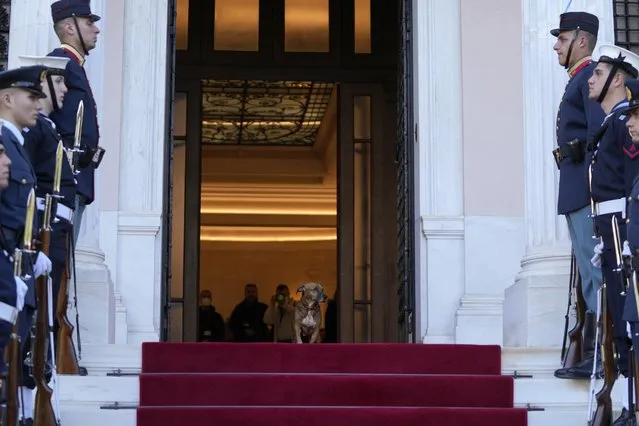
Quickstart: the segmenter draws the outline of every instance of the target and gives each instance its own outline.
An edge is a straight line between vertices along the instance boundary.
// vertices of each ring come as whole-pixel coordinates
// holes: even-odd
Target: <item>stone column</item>
[[[548,32],[559,24],[559,15],[565,10],[564,2],[545,0],[523,0],[523,69],[524,91],[525,198],[526,250],[515,284],[506,289],[504,307],[504,346],[519,347],[556,347],[561,345],[563,318],[566,307],[567,288],[569,279],[570,243],[564,216],[558,216],[556,212],[558,181],[558,172],[551,152],[556,145],[555,126],[557,109],[568,80],[567,72],[559,65],[552,49],[555,39]],[[605,0],[579,0],[572,3],[570,11],[584,10],[597,15],[600,20],[599,44],[613,42],[612,2]]]
[[[167,47],[167,0],[150,1],[126,1],[124,11],[124,63],[120,159],[119,214],[117,254],[118,258],[117,278],[118,286],[127,307],[128,343],[159,340],[161,273],[161,223],[163,200],[165,124],[166,87]]]
[[[421,341],[427,343],[454,343],[455,312],[464,289],[463,254],[463,183],[462,124],[459,118],[462,114],[460,0],[414,0],[413,5],[414,35],[414,62],[415,122],[417,126],[415,189],[417,211],[416,218],[416,270],[417,325]]]
[[[11,4],[10,21],[9,54],[9,68],[13,68],[18,66],[18,56],[25,55],[45,55],[59,44],[58,40],[53,29],[53,24],[51,18],[50,2],[38,0],[12,0]]]

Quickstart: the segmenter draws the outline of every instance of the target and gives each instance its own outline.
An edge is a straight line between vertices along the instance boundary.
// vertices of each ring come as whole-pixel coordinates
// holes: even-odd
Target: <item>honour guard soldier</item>
[[[27,201],[30,193],[35,188],[36,178],[29,157],[24,147],[24,137],[20,129],[35,126],[40,106],[40,99],[44,97],[41,86],[41,76],[47,68],[40,66],[13,69],[0,73],[0,123],[2,127],[1,140],[12,163],[9,184],[0,195],[0,235],[9,252],[13,252],[19,246],[25,227]],[[25,305],[18,315],[18,332],[23,346],[27,340],[31,326],[36,303],[35,296],[35,278],[51,272],[51,261],[40,251],[35,257],[35,262],[25,261],[24,270],[31,272],[30,277],[26,282],[28,289],[25,300]],[[32,400],[22,399],[24,411],[30,411]]]
[[[13,326],[17,320],[18,312],[24,307],[24,300],[27,290],[27,286],[24,282],[21,277],[14,277],[13,268],[13,261],[12,254],[9,247],[5,246],[4,241],[0,240],[0,377],[4,377],[6,373],[6,366],[4,360],[4,351],[9,341]],[[9,181],[11,162],[5,151],[4,145],[0,144],[0,192],[8,187]]]
[[[25,148],[29,155],[37,178],[36,201],[40,223],[42,223],[45,207],[46,195],[54,195],[54,181],[56,169],[56,153],[60,140],[54,124],[47,116],[53,111],[53,105],[62,106],[67,89],[64,80],[64,71],[70,58],[52,57],[23,57],[19,57],[22,66],[45,66],[47,70],[41,82],[45,96],[41,101],[41,110],[35,126],[24,129],[25,141]],[[70,161],[64,160],[62,165],[59,194],[55,194],[58,198],[55,204],[55,220],[52,220],[49,250],[49,257],[52,263],[52,305],[55,309],[68,254],[68,245],[72,236],[72,221],[75,205],[76,183]],[[23,372],[25,388],[22,393],[25,399],[33,399],[32,393],[37,383],[28,375],[28,370]],[[33,412],[25,412],[27,418],[32,417]],[[57,336],[54,325],[54,336]],[[26,349],[32,345],[25,345]]]
[[[593,152],[588,178],[590,183],[595,237],[599,239],[592,261],[594,265],[601,267],[606,288],[602,298],[607,301],[606,306],[601,307],[602,313],[606,308],[612,320],[612,330],[607,329],[604,321],[605,334],[611,333],[614,346],[618,355],[617,364],[607,364],[604,368],[610,371],[615,369],[627,378],[630,374],[629,363],[630,359],[629,354],[630,347],[623,318],[626,289],[624,284],[625,278],[623,268],[619,269],[618,244],[626,240],[626,202],[632,186],[632,180],[639,170],[639,151],[633,143],[626,128],[627,115],[625,114],[628,104],[626,82],[639,76],[639,56],[617,46],[605,45],[600,48],[600,56],[598,64],[589,80],[589,89],[590,97],[600,102],[604,111],[607,115],[590,148]],[[605,363],[614,363],[615,359],[605,359]],[[608,385],[612,387],[614,383],[613,377]]]
[[[73,147],[78,106],[82,100],[85,108],[83,117],[81,147],[84,152],[79,161],[80,172],[77,176],[77,203],[74,222],[74,244],[78,237],[84,208],[94,200],[94,174],[101,161],[104,151],[99,145],[99,134],[96,105],[88,79],[84,69],[85,57],[96,46],[99,29],[95,23],[101,18],[92,13],[90,7],[90,0],[58,0],[51,5],[52,18],[55,31],[61,43],[61,47],[52,51],[48,56],[71,58],[66,68],[65,83],[68,89],[64,104],[60,106],[54,105],[50,117],[55,123],[66,147]]]
[[[631,340],[634,356],[632,377],[636,382],[639,378],[638,370],[639,364],[639,292],[637,275],[639,271],[639,174],[633,178],[632,188],[628,198],[627,209],[628,217],[627,222],[627,239],[623,251],[630,261],[630,284],[627,293],[623,319],[628,322],[627,326]],[[628,80],[626,85],[630,94],[629,106],[623,112],[629,116],[626,124],[631,138],[635,146],[639,145],[639,80]],[[621,418],[629,421],[635,417],[635,412],[624,407]],[[635,394],[634,402],[635,410],[639,407],[637,398]]]
[[[601,270],[593,266],[590,261],[595,243],[592,237],[592,223],[590,218],[589,193],[587,182],[584,177],[588,161],[586,146],[600,126],[604,118],[604,114],[598,102],[588,99],[588,80],[597,64],[592,60],[591,56],[597,40],[599,21],[596,16],[585,12],[570,12],[561,14],[559,28],[549,31],[557,40],[553,48],[557,55],[559,64],[568,70],[569,79],[557,115],[557,142],[559,147],[553,152],[559,171],[558,214],[565,215],[579,272],[582,279],[582,291],[586,306],[586,314],[583,330],[584,360],[571,370],[564,368],[555,371],[555,377],[573,379],[589,376],[592,369],[596,322],[595,315],[597,304],[597,291],[601,286]]]

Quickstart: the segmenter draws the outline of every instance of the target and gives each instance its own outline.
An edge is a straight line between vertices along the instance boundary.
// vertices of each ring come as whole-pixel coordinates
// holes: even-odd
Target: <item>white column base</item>
[[[161,303],[160,299],[161,253],[160,234],[161,214],[120,212],[118,238],[118,291],[121,295],[121,300],[129,307],[126,311],[126,344],[140,344],[146,341],[159,341],[159,314]],[[123,337],[124,330],[118,330],[119,340]],[[122,308],[118,315],[123,316]]]
[[[421,237],[417,243],[419,247],[420,258],[417,282],[421,284],[417,292],[420,340],[425,343],[454,343],[455,325],[455,311],[463,294],[464,288],[464,217],[446,216],[440,217],[421,217]]]
[[[461,300],[459,309],[457,310],[456,319],[455,342],[459,344],[490,344],[503,345],[503,298],[501,297],[486,295],[464,295]]]
[[[506,289],[504,307],[504,345],[508,347],[532,347],[555,348],[561,346],[563,334],[563,324],[566,307],[569,283],[570,249],[566,247],[555,247],[536,250],[526,254],[522,261],[522,270],[516,280],[515,284]]]
[[[105,344],[114,342],[114,288],[109,271],[104,262],[104,254],[98,249],[80,246],[76,250],[77,298],[82,344]],[[68,314],[69,320],[75,325],[76,314],[73,300],[75,295],[72,281],[69,288],[69,300],[71,304]]]

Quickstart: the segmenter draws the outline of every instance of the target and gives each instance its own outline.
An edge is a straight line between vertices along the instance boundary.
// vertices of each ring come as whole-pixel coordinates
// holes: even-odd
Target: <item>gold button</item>
[[[632,201],[632,197],[628,197],[628,201]]]
[[[626,224],[629,224],[630,223],[630,219],[626,219]]]
[[[25,180],[24,177],[21,181],[22,184],[27,184],[26,178]]]

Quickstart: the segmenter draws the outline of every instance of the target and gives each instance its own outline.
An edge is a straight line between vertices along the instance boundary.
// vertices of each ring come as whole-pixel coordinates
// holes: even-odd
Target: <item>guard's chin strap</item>
[[[579,34],[580,30],[578,27],[575,31],[575,32],[574,36],[570,44],[567,52],[566,59],[564,67],[565,69],[569,69],[571,67],[570,63],[570,59],[575,41],[576,41]]]
[[[56,91],[55,93],[52,77],[50,73],[47,73],[46,76],[47,83],[49,88],[49,92],[53,108],[53,111],[57,111],[56,112],[60,110],[57,100]]]
[[[89,52],[87,48],[81,33],[77,19],[76,15],[74,13],[72,16],[76,29],[81,46],[84,52],[84,55],[89,55]]]
[[[614,78],[618,70],[618,66],[616,65],[612,65],[612,68],[608,77],[604,85],[598,98],[597,97],[597,102],[601,104],[605,98],[605,97]]]

